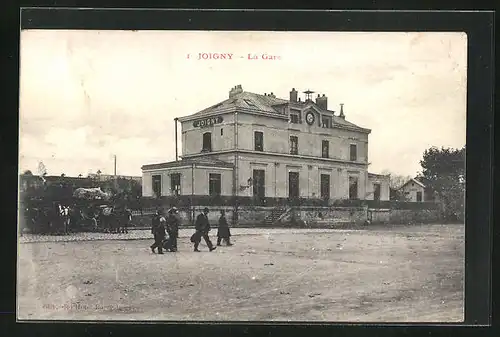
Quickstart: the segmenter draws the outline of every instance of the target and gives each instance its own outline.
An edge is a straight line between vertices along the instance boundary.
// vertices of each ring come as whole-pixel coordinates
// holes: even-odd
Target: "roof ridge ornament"
[[[341,103],[340,106],[340,110],[339,117],[345,119],[345,115],[343,109],[344,103]]]

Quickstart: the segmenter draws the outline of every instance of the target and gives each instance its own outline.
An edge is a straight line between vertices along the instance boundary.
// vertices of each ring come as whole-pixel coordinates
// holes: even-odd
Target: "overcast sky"
[[[308,89],[327,95],[329,108],[338,112],[340,103],[344,103],[346,119],[362,127],[372,129],[369,139],[369,172],[378,173],[387,170],[395,174],[414,175],[420,170],[419,161],[424,150],[432,146],[461,147],[465,144],[466,116],[466,35],[458,33],[365,33],[229,32],[120,31],[61,31],[29,30],[21,32],[20,127],[20,172],[30,168],[36,175],[38,163],[43,160],[49,175],[86,175],[91,172],[113,173],[113,154],[117,155],[117,172],[122,175],[141,175],[141,165],[175,160],[173,118],[188,115],[227,99],[229,90],[240,83],[245,91],[260,93],[272,92],[278,97],[287,99],[292,86],[301,92]],[[195,60],[200,52],[234,53],[233,60]],[[247,53],[278,55],[280,60],[247,60]]]

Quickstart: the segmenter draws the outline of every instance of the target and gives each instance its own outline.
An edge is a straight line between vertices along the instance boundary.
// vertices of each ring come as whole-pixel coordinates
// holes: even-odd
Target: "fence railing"
[[[189,209],[194,206],[234,206],[239,207],[244,206],[249,207],[253,206],[258,207],[294,207],[305,206],[328,207],[365,207],[377,209],[392,209],[425,210],[432,210],[437,209],[438,204],[431,202],[413,202],[391,201],[363,200],[335,199],[295,198],[275,198],[216,196],[202,196],[196,195],[194,196],[174,196],[163,197],[158,199],[154,198],[142,198],[141,203],[143,213],[152,209],[156,210],[158,207],[167,208],[174,206],[180,209]]]

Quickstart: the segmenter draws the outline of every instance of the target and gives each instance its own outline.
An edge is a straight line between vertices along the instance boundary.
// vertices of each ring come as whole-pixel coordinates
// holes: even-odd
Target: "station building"
[[[324,95],[316,95],[310,90],[302,92],[306,97],[299,97],[299,92],[292,88],[287,99],[278,98],[272,93],[257,94],[243,91],[242,85],[231,88],[227,99],[196,113],[175,119],[175,123],[180,123],[182,135],[182,159],[163,163],[147,164],[142,167],[143,197],[173,196],[178,195],[244,197],[263,200],[268,198],[293,199],[320,199],[333,201],[340,199],[389,200],[389,176],[368,173],[368,137],[371,131],[347,121],[342,103],[338,113],[328,108],[328,98]]]

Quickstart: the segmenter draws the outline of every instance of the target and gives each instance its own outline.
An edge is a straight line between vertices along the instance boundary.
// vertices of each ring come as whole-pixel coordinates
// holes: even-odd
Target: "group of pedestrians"
[[[162,209],[157,211],[152,220],[152,232],[155,241],[150,247],[154,254],[156,248],[159,254],[163,254],[163,249],[172,252],[177,252],[177,243],[180,221],[179,213],[177,207],[172,207],[165,216]],[[202,238],[211,252],[216,249],[209,237],[209,233],[211,229],[210,223],[208,217],[209,210],[206,206],[203,211],[197,216],[195,224],[195,233],[191,236],[190,240],[194,245],[194,252],[200,252],[199,246]],[[220,246],[223,239],[228,246],[232,246],[230,239],[231,234],[224,210],[220,210],[220,214],[217,238],[217,246]],[[168,239],[166,237],[168,233]]]

